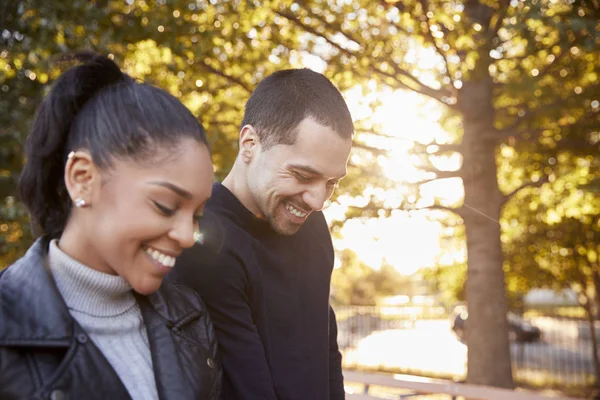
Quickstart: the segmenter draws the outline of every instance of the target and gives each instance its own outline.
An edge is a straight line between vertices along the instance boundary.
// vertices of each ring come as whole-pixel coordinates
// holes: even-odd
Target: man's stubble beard
[[[298,232],[302,225],[303,224],[297,225],[292,223],[286,218],[285,211],[282,211],[283,215],[279,214],[281,218],[278,218],[277,212],[280,207],[285,209],[284,204],[284,200],[278,202],[273,211],[266,216],[267,221],[271,227],[274,231],[281,235],[287,236],[291,236]]]

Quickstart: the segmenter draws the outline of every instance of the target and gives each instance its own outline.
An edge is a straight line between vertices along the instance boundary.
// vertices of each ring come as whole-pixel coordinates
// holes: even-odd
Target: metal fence
[[[441,307],[420,307],[390,306],[380,307],[340,306],[335,308],[338,321],[338,341],[344,357],[344,367],[390,371],[460,380],[466,376],[467,349],[453,330],[454,317]],[[527,325],[531,324],[539,329],[540,335],[520,336],[511,331],[511,352],[514,376],[519,382],[539,385],[587,385],[593,383],[594,377],[591,337],[587,322],[581,318],[579,309],[565,315],[547,311],[529,310],[519,322]],[[596,328],[596,333],[600,338],[600,323]]]

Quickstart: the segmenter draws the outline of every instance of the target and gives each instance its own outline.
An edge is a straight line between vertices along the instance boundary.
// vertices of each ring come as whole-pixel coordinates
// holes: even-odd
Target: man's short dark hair
[[[246,125],[252,125],[259,136],[263,150],[277,144],[293,144],[296,139],[298,125],[306,118],[310,117],[320,124],[329,127],[341,136],[347,138],[351,138],[354,132],[352,120],[349,110],[339,90],[323,75],[308,69],[289,69],[276,72],[264,79],[255,89],[246,105],[242,127]]]

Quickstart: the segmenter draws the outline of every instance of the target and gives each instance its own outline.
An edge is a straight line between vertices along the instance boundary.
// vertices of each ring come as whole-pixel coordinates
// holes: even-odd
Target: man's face
[[[338,183],[346,174],[346,167],[352,143],[351,138],[344,138],[331,129],[316,122],[311,118],[306,118],[298,125],[296,142],[291,145],[277,144],[264,151],[259,145],[254,154],[248,168],[248,186],[253,203],[254,212],[268,221],[275,231],[283,235],[291,235],[297,232],[312,211],[321,210],[326,202],[331,196]]]

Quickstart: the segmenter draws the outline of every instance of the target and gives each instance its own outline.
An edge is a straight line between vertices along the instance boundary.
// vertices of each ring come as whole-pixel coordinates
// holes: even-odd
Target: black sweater
[[[227,188],[218,183],[213,186],[213,194],[206,208],[207,212],[215,215],[221,226],[221,235],[215,235],[215,221],[207,226],[206,246],[197,246],[184,252],[169,277],[196,289],[206,303],[215,325],[224,369],[223,393],[226,400],[254,399],[343,400],[344,396],[341,359],[336,340],[337,332],[335,317],[329,305],[329,293],[334,254],[329,231],[322,212],[314,212],[295,235],[285,236],[275,233],[268,223],[255,217]]]

